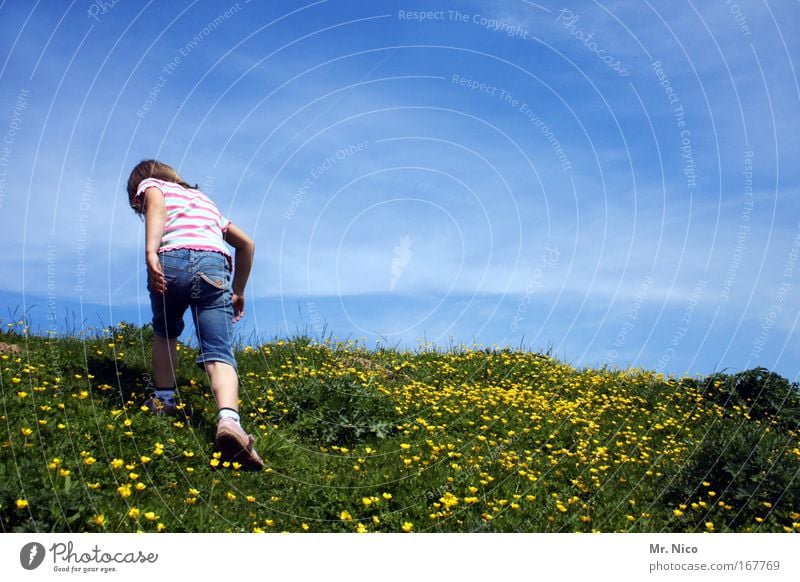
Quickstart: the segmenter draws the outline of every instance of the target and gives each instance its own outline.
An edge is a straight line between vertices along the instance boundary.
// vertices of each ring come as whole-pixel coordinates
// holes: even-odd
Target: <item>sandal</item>
[[[214,445],[215,450],[221,452],[221,460],[240,463],[245,470],[262,470],[264,463],[253,447],[255,439],[244,431],[239,423],[230,418],[223,418],[218,423]]]

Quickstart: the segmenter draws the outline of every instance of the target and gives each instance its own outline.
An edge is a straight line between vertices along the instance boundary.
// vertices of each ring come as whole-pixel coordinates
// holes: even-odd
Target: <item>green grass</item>
[[[0,409],[0,527],[3,531],[340,532],[422,532],[515,531],[536,532],[617,531],[650,532],[745,531],[778,532],[800,530],[800,446],[797,439],[800,414],[797,385],[765,370],[703,378],[672,378],[644,370],[576,369],[549,356],[517,350],[482,350],[455,345],[443,351],[424,346],[417,350],[369,349],[355,342],[315,341],[305,337],[245,347],[238,352],[242,425],[256,437],[256,447],[267,465],[262,473],[247,473],[219,463],[211,457],[216,408],[203,372],[194,365],[195,350],[181,345],[178,368],[179,392],[184,408],[177,418],[155,417],[139,409],[148,389],[152,330],[128,325],[47,339],[12,321],[0,338],[2,405]]]

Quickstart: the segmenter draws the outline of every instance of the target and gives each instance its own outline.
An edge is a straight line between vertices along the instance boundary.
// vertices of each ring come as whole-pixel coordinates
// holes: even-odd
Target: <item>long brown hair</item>
[[[134,200],[140,183],[147,178],[155,178],[161,180],[178,184],[186,188],[197,189],[198,185],[192,186],[185,182],[173,168],[167,164],[156,160],[151,159],[149,160],[144,160],[135,166],[129,177],[127,185],[127,191],[130,205],[137,214],[142,214],[143,211],[141,202],[138,203]]]

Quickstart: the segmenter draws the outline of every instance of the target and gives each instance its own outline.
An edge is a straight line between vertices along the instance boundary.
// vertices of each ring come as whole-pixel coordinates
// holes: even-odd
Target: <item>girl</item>
[[[224,460],[240,462],[246,470],[261,470],[263,463],[253,447],[254,439],[241,428],[238,410],[238,384],[237,365],[232,348],[232,324],[244,316],[244,291],[253,260],[254,243],[246,234],[221,215],[214,203],[195,187],[190,186],[168,165],[155,160],[143,160],[131,172],[127,186],[130,205],[137,214],[145,216],[148,281],[155,336],[153,347],[155,394],[144,403],[155,414],[176,414],[175,381],[177,339],[184,327],[183,319],[186,309],[190,308],[200,346],[197,362],[207,373],[218,408],[218,421],[214,445]],[[236,250],[234,276],[230,281],[234,262],[226,246],[226,242]]]

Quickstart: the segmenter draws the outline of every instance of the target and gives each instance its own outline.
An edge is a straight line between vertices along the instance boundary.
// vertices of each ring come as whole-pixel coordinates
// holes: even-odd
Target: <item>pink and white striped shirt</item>
[[[153,178],[142,180],[137,190],[136,198],[142,196],[148,187],[155,187],[163,193],[166,207],[166,222],[159,253],[174,249],[206,250],[219,252],[226,256],[230,265],[232,265],[232,258],[222,238],[232,222],[223,216],[214,203],[199,190],[185,188],[178,184]]]

